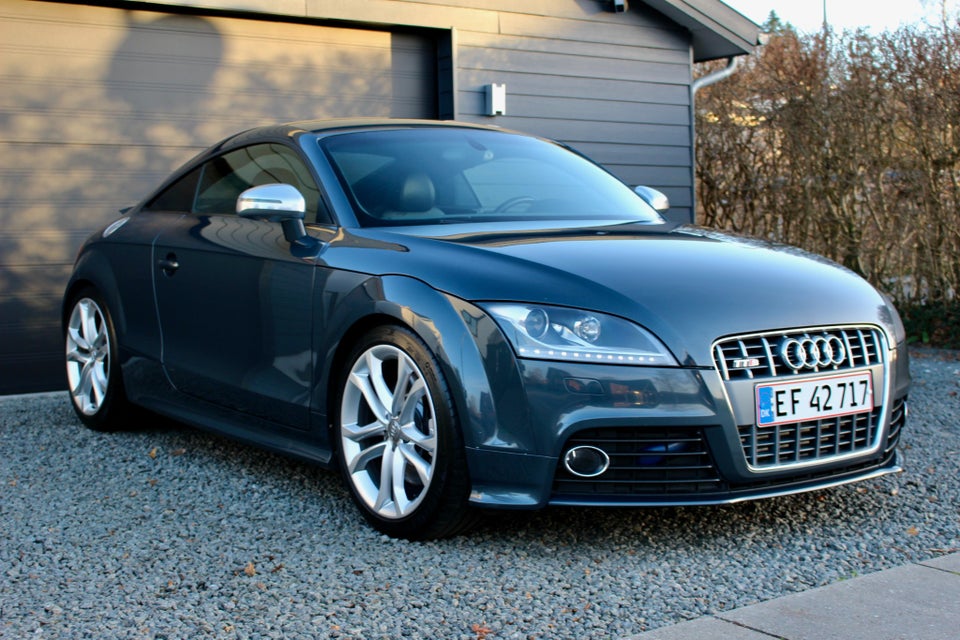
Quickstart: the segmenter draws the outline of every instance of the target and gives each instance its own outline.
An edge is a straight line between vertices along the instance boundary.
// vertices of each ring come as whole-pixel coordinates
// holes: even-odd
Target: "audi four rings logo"
[[[846,350],[843,340],[834,335],[821,335],[812,337],[806,336],[799,338],[787,338],[780,343],[780,356],[790,369],[797,371],[804,369],[813,369],[843,364],[846,358]]]

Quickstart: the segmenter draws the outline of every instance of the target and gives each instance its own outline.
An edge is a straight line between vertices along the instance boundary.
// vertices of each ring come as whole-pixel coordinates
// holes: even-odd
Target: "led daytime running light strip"
[[[636,364],[651,364],[666,361],[662,356],[641,356],[618,354],[600,354],[582,353],[577,351],[573,351],[520,347],[519,352],[521,356],[550,357],[574,358],[597,362],[606,362]]]

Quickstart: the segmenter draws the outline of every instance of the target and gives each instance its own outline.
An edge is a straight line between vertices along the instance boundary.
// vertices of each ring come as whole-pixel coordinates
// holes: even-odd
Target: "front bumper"
[[[873,460],[829,470],[817,471],[808,468],[799,473],[776,479],[765,478],[739,483],[728,482],[721,477],[671,480],[649,484],[639,491],[634,487],[619,494],[617,485],[571,487],[571,482],[556,481],[548,504],[572,506],[631,506],[700,505],[725,504],[786,495],[822,489],[870,479],[902,471],[899,453],[894,449],[880,461]]]
[[[642,368],[519,360],[532,436],[529,450],[505,449],[491,444],[468,448],[468,461],[473,482],[472,502],[477,505],[504,508],[535,508],[547,505],[614,506],[699,505],[730,503],[821,489],[901,471],[897,447],[906,415],[906,380],[897,378],[906,367],[894,351],[888,353],[882,406],[877,407],[876,446],[808,463],[760,470],[749,465],[742,432],[742,411],[717,369]],[[610,468],[595,478],[577,477],[563,466],[563,453],[577,445],[599,447],[610,454]]]

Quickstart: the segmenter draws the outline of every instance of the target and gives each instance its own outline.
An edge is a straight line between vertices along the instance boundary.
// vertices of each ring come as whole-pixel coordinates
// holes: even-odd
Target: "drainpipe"
[[[727,58],[727,66],[724,68],[694,80],[691,86],[691,99],[690,103],[691,115],[690,125],[691,129],[691,138],[693,142],[691,146],[691,184],[696,185],[696,133],[694,129],[695,118],[694,114],[696,93],[700,89],[724,80],[736,72],[740,58],[732,56]],[[695,187],[692,200],[691,222],[696,223],[697,200]]]
[[[696,79],[691,86],[692,94],[695,96],[698,90],[704,87],[714,84],[727,78],[735,73],[739,64],[739,57],[730,56],[727,60],[727,67]]]

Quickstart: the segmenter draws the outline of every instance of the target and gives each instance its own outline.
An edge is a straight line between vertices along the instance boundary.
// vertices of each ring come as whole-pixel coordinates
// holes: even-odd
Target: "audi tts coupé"
[[[790,494],[870,478],[899,470],[897,444],[905,418],[909,379],[903,327],[891,303],[857,275],[824,259],[794,249],[665,220],[666,197],[650,188],[631,189],[604,169],[560,144],[500,129],[458,123],[360,120],[298,123],[254,129],[229,137],[189,161],[158,188],[84,243],[65,293],[63,315],[67,375],[72,403],[82,423],[102,431],[132,426],[141,408],[339,470],[362,515],[387,535],[424,539],[455,534],[475,522],[484,509],[534,509],[552,505],[594,506],[705,505]]]

